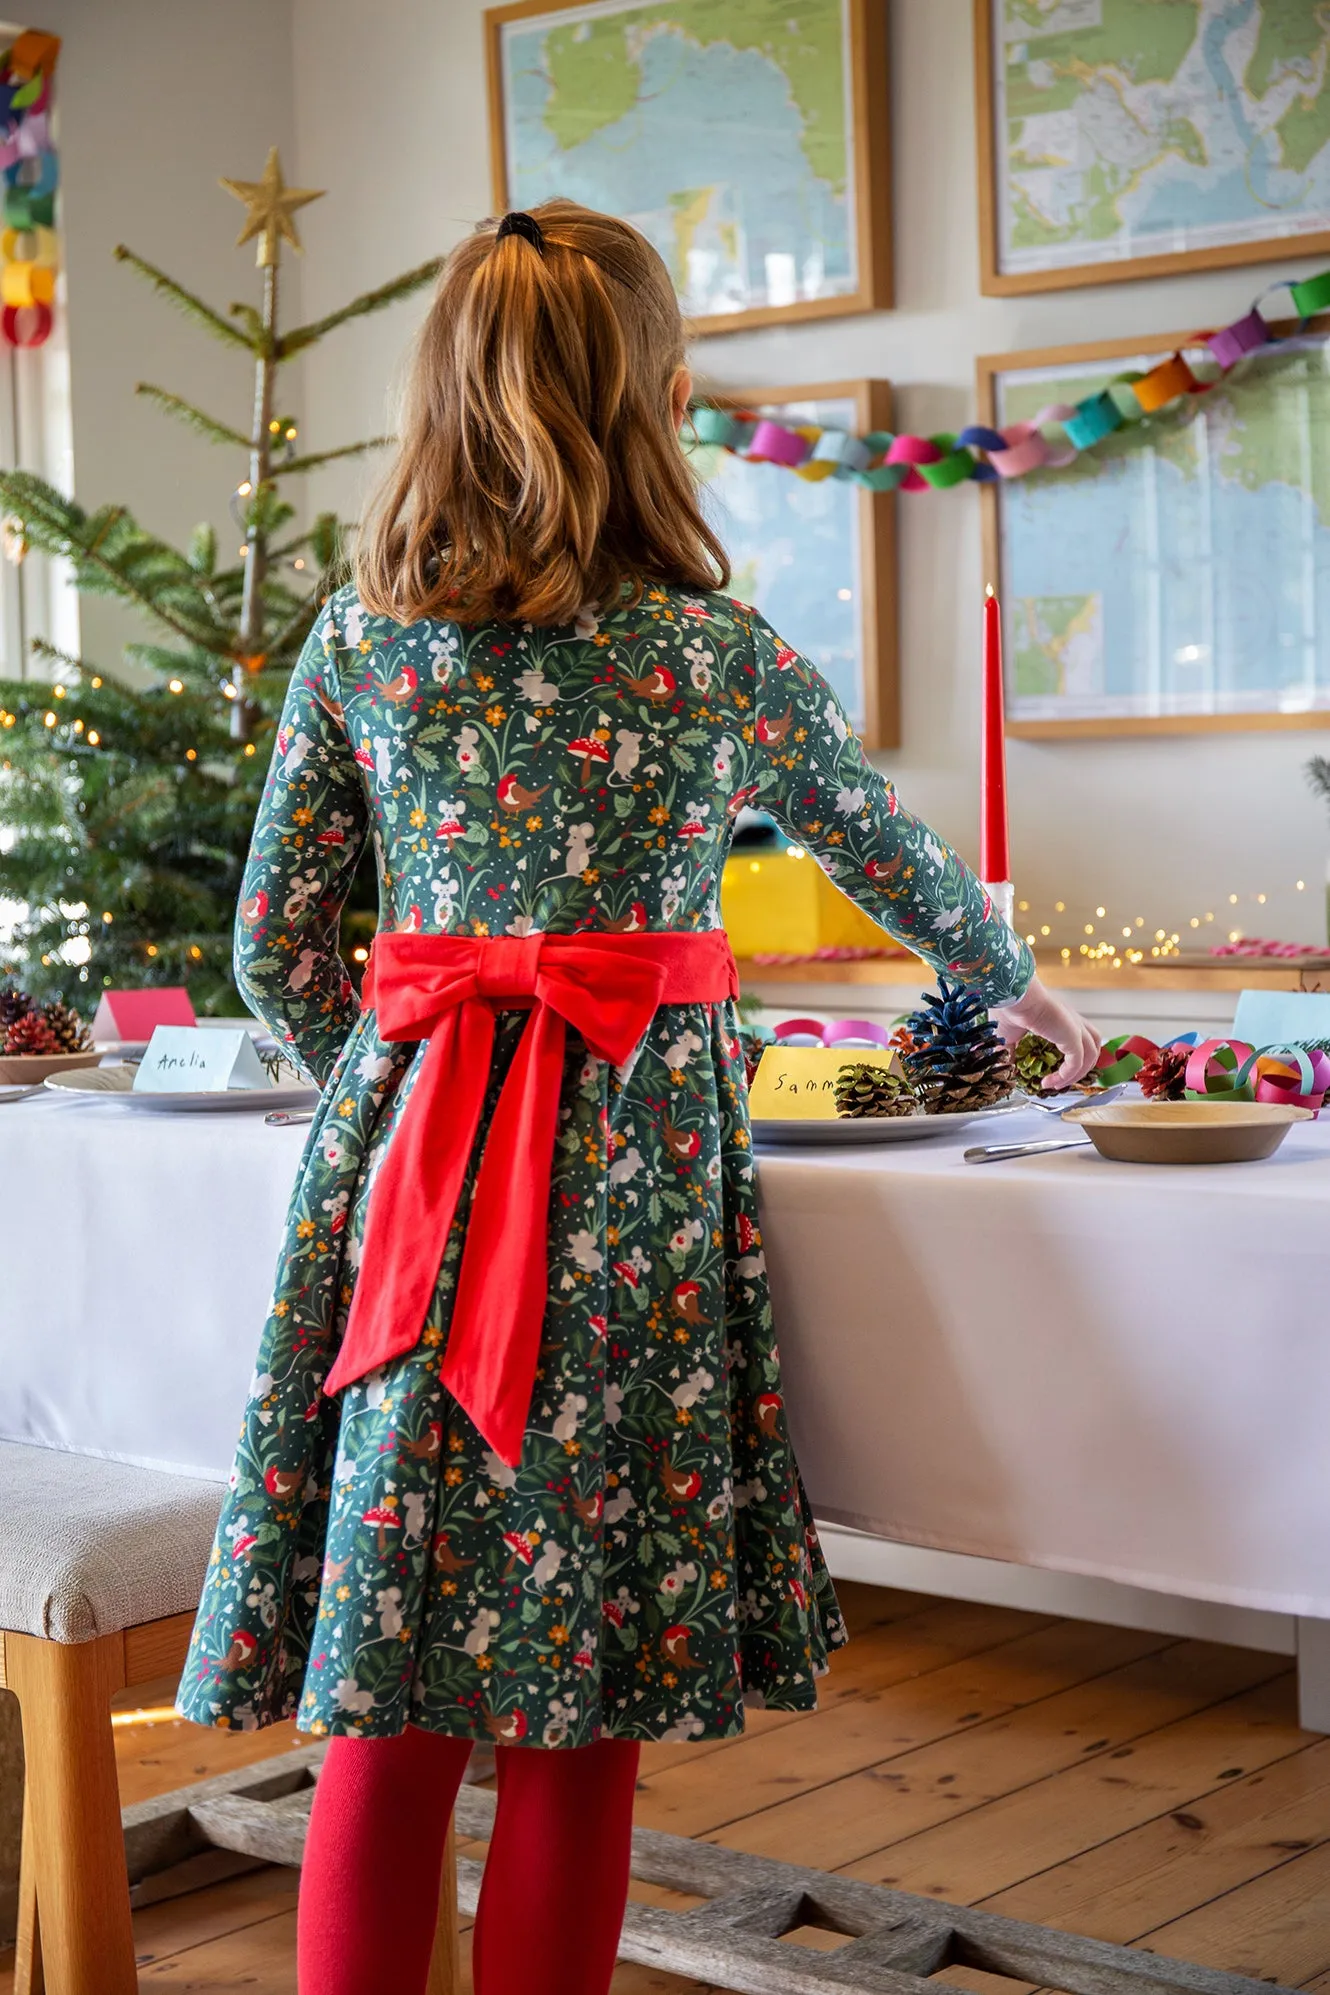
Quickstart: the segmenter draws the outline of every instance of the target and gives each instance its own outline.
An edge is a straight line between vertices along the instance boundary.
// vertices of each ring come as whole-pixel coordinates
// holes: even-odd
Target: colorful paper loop
[[[1235,365],[1237,361],[1271,341],[1269,331],[1259,311],[1254,308],[1249,314],[1228,327],[1208,336],[1205,343],[1215,360],[1226,370]]]
[[[0,309],[0,334],[8,344],[18,348],[34,348],[44,343],[53,329],[53,315],[49,304],[38,304],[20,307],[6,306]]]
[[[776,1044],[791,1046],[860,1047],[888,1048],[890,1041],[889,1033],[871,1021],[850,1019],[825,1022],[815,1018],[794,1018],[778,1023],[774,1029]]]
[[[1154,1042],[1138,1035],[1120,1035],[1104,1043],[1095,1070],[1095,1077],[1099,1085],[1107,1087],[1119,1085],[1133,1079],[1150,1056],[1158,1050]]]
[[[60,47],[59,37],[27,29],[0,58],[0,167],[4,168],[3,233],[0,237],[0,336],[13,347],[35,347],[46,341],[52,329],[59,247],[54,231],[54,196],[59,183],[59,166],[51,141],[48,112],[52,78]]]
[[[1184,1083],[1188,1095],[1199,1097],[1222,1095],[1235,1099],[1254,1099],[1254,1089],[1248,1078],[1255,1051],[1248,1043],[1213,1037],[1197,1045],[1189,1058],[1185,1072]]]

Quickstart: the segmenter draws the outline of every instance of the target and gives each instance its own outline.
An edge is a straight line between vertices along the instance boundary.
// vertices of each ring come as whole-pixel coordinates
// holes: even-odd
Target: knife
[[[1088,1139],[1074,1138],[1060,1138],[971,1148],[964,1150],[964,1162],[973,1164],[1004,1160],[1074,1148],[1093,1148]]]

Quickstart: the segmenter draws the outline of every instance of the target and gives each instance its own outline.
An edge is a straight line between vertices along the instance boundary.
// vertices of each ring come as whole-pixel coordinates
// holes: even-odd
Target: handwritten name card
[[[218,1092],[236,1088],[268,1087],[269,1081],[249,1033],[242,1028],[228,1029],[157,1025],[135,1077],[134,1091],[167,1093]]]
[[[754,1119],[837,1119],[834,1092],[839,1071],[848,1064],[863,1063],[899,1072],[896,1054],[888,1049],[770,1046],[765,1049],[750,1091],[750,1113]]]

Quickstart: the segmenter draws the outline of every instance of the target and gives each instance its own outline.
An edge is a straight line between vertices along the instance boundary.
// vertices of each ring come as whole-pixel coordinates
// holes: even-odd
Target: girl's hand
[[[1094,1065],[1102,1044],[1101,1036],[1078,1013],[1062,1002],[1035,977],[1020,1000],[1005,1007],[995,1008],[995,1017],[1004,1042],[1014,1046],[1027,1031],[1048,1039],[1064,1056],[1062,1064],[1041,1082],[1044,1089],[1060,1089],[1076,1084]]]

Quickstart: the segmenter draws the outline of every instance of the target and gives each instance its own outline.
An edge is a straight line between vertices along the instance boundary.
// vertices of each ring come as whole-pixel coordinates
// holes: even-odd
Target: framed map
[[[1330,249],[1330,7],[1321,0],[974,0],[978,107],[982,289],[993,294],[1028,292],[1319,253]]]
[[[562,196],[630,220],[654,243],[672,272],[683,310],[698,332],[864,311],[892,303],[886,0],[580,0],[519,0],[486,11],[494,201],[498,213]]]
[[[1118,430],[1066,467],[983,487],[988,572],[996,576],[1003,607],[1009,733],[1031,736],[1330,726],[1330,354],[1323,334],[1288,338],[1241,363],[1209,393]],[[981,422],[1035,421],[1050,404],[1078,402],[1129,370],[1147,370],[1188,342],[1184,334],[1139,342],[1123,341],[986,358],[978,362]]]
[[[787,643],[807,657],[832,685],[866,747],[877,749],[899,746],[894,494],[871,492],[847,480],[827,477],[813,481],[777,464],[747,461],[723,449],[694,444],[689,453],[702,482],[705,513],[724,543],[732,563],[731,594],[758,609]],[[885,381],[863,381],[796,388],[754,390],[751,396],[705,393],[702,399],[719,407],[770,416],[794,428],[802,423],[863,433],[892,428],[892,392]]]

